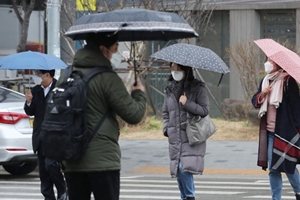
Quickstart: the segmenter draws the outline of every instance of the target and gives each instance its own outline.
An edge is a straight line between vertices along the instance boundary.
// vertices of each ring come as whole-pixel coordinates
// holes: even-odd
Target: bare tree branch
[[[12,0],[12,6],[17,17],[21,25],[23,22],[23,18],[22,18],[17,5],[17,1],[16,0]]]
[[[257,90],[260,80],[264,75],[264,71],[262,70],[261,69],[259,62],[260,53],[257,48],[254,48],[254,44],[253,41],[249,41],[245,42],[239,43],[231,47],[226,50],[235,66],[237,68],[239,75],[245,98],[246,99],[250,99]]]

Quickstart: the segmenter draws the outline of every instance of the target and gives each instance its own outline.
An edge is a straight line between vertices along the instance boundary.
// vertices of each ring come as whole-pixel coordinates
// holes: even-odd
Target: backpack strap
[[[107,67],[99,66],[97,67],[95,67],[93,68],[85,74],[83,79],[86,83],[90,81],[89,80],[95,76],[96,75],[100,73],[107,72],[111,72],[115,73],[114,71]]]
[[[64,75],[63,80],[65,81],[69,80],[68,79],[71,75],[73,71],[73,65],[68,66],[65,70],[64,68]]]
[[[107,72],[111,72],[115,73],[114,71],[106,67],[100,66],[99,67],[95,67],[89,71],[84,75],[83,80],[87,83],[88,83],[90,79],[94,77],[96,75],[100,73]],[[107,109],[103,116],[102,116],[100,120],[94,129],[92,133],[93,137],[99,129],[103,123],[105,119],[108,115],[109,113],[109,109]]]
[[[107,109],[104,115],[103,115],[98,123],[94,129],[92,133],[92,136],[94,136],[101,126],[109,113],[109,109]]]

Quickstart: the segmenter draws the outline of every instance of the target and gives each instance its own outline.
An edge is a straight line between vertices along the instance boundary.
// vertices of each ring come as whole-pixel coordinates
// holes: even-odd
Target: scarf
[[[177,100],[179,100],[180,97],[183,93],[184,86],[183,82],[172,81],[170,85],[169,86],[170,91],[172,92]]]
[[[272,85],[272,89],[270,93],[265,96],[265,100],[262,104],[259,111],[258,117],[261,118],[267,111],[268,101],[268,97],[270,94],[270,104],[275,106],[276,108],[277,109],[282,101],[283,89],[283,85],[285,77],[289,75],[281,70],[278,71],[271,74],[267,74],[263,80],[262,85],[262,89],[265,87],[270,85],[271,87]],[[271,86],[270,83],[270,81],[272,81]]]

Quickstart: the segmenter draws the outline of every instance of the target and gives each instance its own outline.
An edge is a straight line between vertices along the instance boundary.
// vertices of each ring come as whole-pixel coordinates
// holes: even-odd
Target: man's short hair
[[[55,70],[39,70],[42,74],[49,73],[52,78],[53,78],[55,74]]]
[[[98,46],[102,45],[106,47],[107,48],[109,48],[118,41],[118,34],[111,33],[107,32],[103,33],[92,33],[88,34],[87,38],[86,40],[87,44],[93,44]]]

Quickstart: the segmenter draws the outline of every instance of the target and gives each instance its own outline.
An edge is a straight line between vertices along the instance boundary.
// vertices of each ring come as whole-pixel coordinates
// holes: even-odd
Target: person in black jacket
[[[45,71],[47,70],[35,70],[34,80],[37,85],[32,88],[32,90],[28,90],[25,95],[26,101],[24,107],[26,114],[30,116],[34,116],[32,142],[34,153],[37,153],[39,174],[41,182],[41,192],[45,198],[45,200],[56,200],[55,195],[53,188],[53,185],[55,185],[57,192],[57,200],[66,200],[67,198],[66,186],[63,174],[62,175],[61,170],[60,163],[54,160],[47,158],[43,156],[42,145],[40,139],[40,133],[41,125],[44,119],[45,112],[48,92],[54,88],[57,80],[54,78],[55,70]]]

